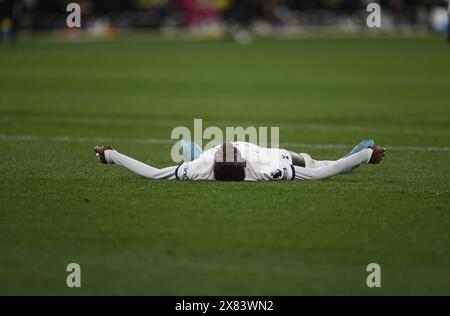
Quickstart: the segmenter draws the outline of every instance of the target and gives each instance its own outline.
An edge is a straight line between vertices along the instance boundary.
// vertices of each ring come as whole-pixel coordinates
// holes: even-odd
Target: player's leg
[[[293,165],[296,166],[310,168],[318,168],[323,167],[333,162],[335,161],[327,160],[316,160],[312,158],[309,154],[303,153],[297,153],[290,151],[289,152],[291,156]]]
[[[302,167],[294,166],[295,174],[295,179],[300,180],[316,180],[328,178],[343,172],[349,168],[353,168],[362,164],[371,163],[379,163],[382,159],[384,155],[384,148],[373,147],[364,149],[354,154],[340,159],[336,161],[330,162],[322,167],[314,168]]]
[[[352,155],[360,151],[365,148],[369,148],[375,146],[375,143],[373,139],[368,138],[363,140],[358,144],[349,152],[343,157],[346,157]],[[355,168],[350,168],[348,169],[343,171],[343,173],[350,173]]]
[[[96,147],[95,151],[99,160],[104,163],[115,164],[123,167],[143,177],[151,179],[167,179],[169,180],[176,179],[175,173],[177,166],[173,166],[159,169],[143,163],[139,161],[118,152],[111,147],[99,146],[101,147]]]
[[[307,167],[306,166],[305,160],[301,154],[290,151],[288,151],[291,156],[292,160],[292,164],[295,166],[303,167]]]
[[[305,153],[298,153],[290,152],[294,165],[309,168],[320,168],[328,165],[336,161],[333,160],[316,160],[312,158],[309,154]],[[347,153],[344,157],[347,157],[356,153],[363,149],[368,148],[375,146],[373,139],[365,139],[355,146],[351,151]],[[342,171],[346,173],[351,172],[352,168]]]

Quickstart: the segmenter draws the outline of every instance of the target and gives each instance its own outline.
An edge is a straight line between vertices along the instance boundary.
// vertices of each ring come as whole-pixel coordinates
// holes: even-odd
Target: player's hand
[[[96,146],[94,149],[96,155],[98,159],[101,163],[107,164],[107,162],[105,156],[105,151],[109,150],[113,150],[115,149],[111,146]]]
[[[385,149],[381,147],[380,147],[372,146],[374,147],[369,147],[373,150],[372,155],[369,162],[371,164],[376,164],[381,162],[385,154]]]

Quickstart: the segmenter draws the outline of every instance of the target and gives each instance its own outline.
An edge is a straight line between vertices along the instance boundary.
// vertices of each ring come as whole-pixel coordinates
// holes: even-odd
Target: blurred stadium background
[[[65,31],[64,35],[68,37],[90,36],[99,37],[111,37],[124,32],[143,30],[169,35],[177,34],[181,31],[188,31],[191,35],[214,36],[230,35],[243,42],[250,40],[252,35],[293,35],[308,31],[331,29],[335,31],[355,32],[367,30],[365,23],[367,15],[366,8],[370,0],[245,0],[238,1],[230,0],[122,0],[118,1],[98,0],[82,0],[78,1],[58,0],[0,0],[2,33],[5,40],[20,31],[39,32],[65,29],[66,7],[69,2],[80,3],[82,15],[82,30],[73,29]],[[431,32],[446,33],[448,28],[447,0],[389,0],[379,2],[382,6],[382,32]]]

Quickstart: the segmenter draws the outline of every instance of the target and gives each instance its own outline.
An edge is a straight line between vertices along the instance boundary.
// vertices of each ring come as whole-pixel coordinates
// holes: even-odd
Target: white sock
[[[326,166],[335,161],[327,160],[314,160],[309,154],[303,153],[299,153],[303,158],[305,162],[305,167],[308,168],[318,168]]]
[[[366,148],[359,152],[347,157],[345,157],[335,161],[329,162],[324,167],[314,168],[293,166],[295,171],[295,179],[302,180],[315,180],[328,178],[338,174],[350,168],[353,168],[361,164],[365,164],[369,162],[372,154],[373,150],[369,148]]]

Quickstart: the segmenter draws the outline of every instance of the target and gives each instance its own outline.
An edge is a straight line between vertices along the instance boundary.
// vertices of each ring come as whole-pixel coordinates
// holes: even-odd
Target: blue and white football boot
[[[183,159],[185,162],[192,161],[198,158],[202,153],[202,149],[196,144],[188,140],[182,140],[180,144],[180,146],[182,153]]]
[[[359,152],[364,149],[367,148],[375,146],[374,140],[372,139],[365,139],[362,141],[357,145],[349,152],[344,156],[342,157],[344,158]],[[349,173],[354,169],[352,168],[345,170],[344,173]]]

